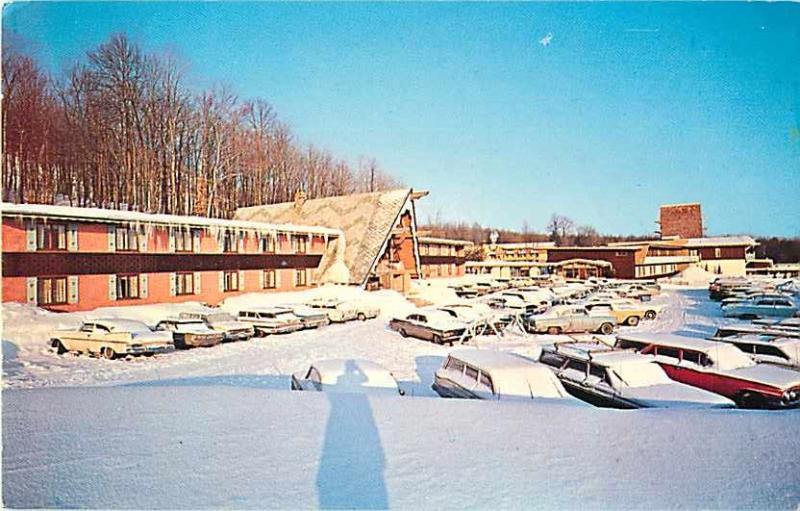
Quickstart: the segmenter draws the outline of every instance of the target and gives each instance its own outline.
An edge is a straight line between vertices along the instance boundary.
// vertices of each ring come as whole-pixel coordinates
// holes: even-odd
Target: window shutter
[[[245,287],[245,271],[243,270],[239,270],[238,274],[238,278],[239,282],[238,283],[238,290],[240,291],[244,291]]]
[[[116,275],[108,275],[108,294],[109,300],[115,301],[117,298],[117,292],[116,294],[117,286],[117,280]]]
[[[177,278],[176,273],[170,273],[169,276],[170,295],[172,296],[176,296],[177,294],[177,289],[176,280]]]
[[[174,252],[175,250],[175,233],[173,228],[168,228],[168,248],[169,252]]]
[[[259,289],[264,289],[265,287],[265,270],[260,270],[259,273]]]
[[[245,233],[243,232],[239,232],[238,237],[238,252],[244,252],[245,243],[244,238],[245,240]]]
[[[202,273],[200,272],[194,272],[193,277],[194,290],[194,294],[201,294],[202,290],[201,285],[201,280]]]
[[[312,278],[313,270],[309,268],[308,268],[304,271],[306,271],[306,284],[307,286],[311,286],[312,282]]]
[[[78,251],[78,227],[76,223],[71,223],[68,225],[67,238],[68,236],[68,241],[67,245],[68,251]]]
[[[37,277],[29,277],[26,279],[27,289],[27,303],[33,305],[37,305],[38,301],[37,296]]]
[[[116,225],[107,225],[108,237],[108,251],[112,252],[116,251]]]
[[[33,221],[29,220],[30,221],[26,221],[26,239],[27,243],[26,245],[28,251],[36,251],[37,247],[37,235],[36,226]]]
[[[139,277],[139,290],[141,298],[148,298],[148,292],[149,294],[148,285],[148,274],[141,274]]]
[[[281,270],[277,269],[275,271],[275,287],[280,289],[281,285]]]
[[[68,276],[68,304],[74,304],[78,303],[79,297],[79,276]]]
[[[224,271],[220,271],[218,272],[219,280],[219,288],[220,292],[224,292],[225,290],[225,282]]]
[[[147,252],[148,246],[148,230],[143,228],[139,234],[139,252]]]
[[[192,241],[193,251],[198,254],[201,250],[201,232],[196,229],[192,231]]]

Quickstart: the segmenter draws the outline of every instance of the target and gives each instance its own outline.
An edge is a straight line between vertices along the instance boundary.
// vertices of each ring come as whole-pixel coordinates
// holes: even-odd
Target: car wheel
[[[57,354],[61,355],[67,352],[66,348],[63,345],[60,340],[56,339],[52,339],[51,347],[55,349]]]
[[[756,409],[765,407],[765,401],[764,396],[756,392],[746,391],[741,394],[736,401],[738,406],[742,408]]]
[[[627,319],[627,325],[634,327],[638,325],[639,323],[639,317],[637,316],[632,316]]]
[[[402,337],[406,338],[408,335],[404,328],[403,330],[402,328],[398,330],[398,331]]]
[[[614,328],[614,326],[610,323],[603,323],[600,328],[600,333],[604,334],[605,335],[609,335],[613,332]]]
[[[112,360],[116,357],[116,353],[113,349],[109,347],[106,347],[101,349],[101,356],[106,359],[108,360]]]
[[[652,310],[648,310],[645,314],[645,319],[652,320],[654,320],[656,317],[656,312]]]
[[[547,334],[552,335],[559,335],[561,332],[561,328],[559,327],[548,327],[547,330]]]
[[[358,320],[361,321],[366,321],[366,315],[362,313],[359,313],[357,317]]]

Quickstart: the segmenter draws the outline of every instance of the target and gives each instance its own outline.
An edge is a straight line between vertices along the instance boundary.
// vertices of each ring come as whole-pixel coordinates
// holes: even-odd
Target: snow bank
[[[661,410],[620,411],[531,402],[471,401],[265,390],[262,378],[244,375],[235,380],[191,379],[123,387],[17,390],[3,391],[3,499],[6,506],[30,508],[263,508],[538,509],[795,508],[800,500],[800,436],[794,434],[800,411],[776,412]]]
[[[707,287],[709,283],[719,276],[713,273],[708,272],[699,266],[697,265],[690,265],[689,267],[672,277],[661,280],[661,282],[672,285],[691,287]]]

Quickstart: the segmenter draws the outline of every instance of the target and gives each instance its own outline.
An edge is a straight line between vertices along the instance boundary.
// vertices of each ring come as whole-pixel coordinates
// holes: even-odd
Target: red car
[[[656,334],[631,334],[618,336],[616,346],[620,348],[632,348],[643,354],[653,355],[669,376],[674,380],[717,393],[733,400],[739,407],[779,409],[800,407],[800,371],[768,364],[758,364],[736,347],[730,344],[674,335]]]

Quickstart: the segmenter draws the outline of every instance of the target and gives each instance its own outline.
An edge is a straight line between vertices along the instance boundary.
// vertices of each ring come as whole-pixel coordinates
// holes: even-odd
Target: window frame
[[[60,222],[40,222],[35,225],[36,239],[36,251],[61,252],[66,252],[68,249],[68,227],[66,223]],[[55,236],[56,242],[56,247],[50,246],[45,242],[53,239],[52,235],[48,236],[54,229],[56,232]],[[63,248],[60,246],[63,241]]]
[[[141,283],[140,274],[126,273],[124,274],[116,274],[116,301],[125,300],[137,300],[141,299]],[[123,296],[123,283],[127,281],[127,289],[129,292],[129,296]],[[135,282],[135,287],[136,293],[134,297],[130,291],[132,289],[131,282]]]
[[[192,295],[196,294],[195,287],[196,289],[193,272],[176,272],[175,277],[175,292],[176,296],[185,296]],[[188,292],[185,285],[187,280],[191,280],[191,288]]]
[[[240,291],[239,272],[236,270],[223,270],[223,292],[236,292]],[[236,287],[232,288],[228,285],[234,280],[229,278],[229,276],[235,276]]]
[[[37,305],[51,306],[66,305],[69,303],[69,285],[67,276],[58,275],[56,276],[50,276],[38,277],[36,281],[37,293],[36,299]],[[47,302],[42,301],[42,297],[46,295],[43,288],[46,282],[50,283],[50,291],[49,295],[52,297],[57,295],[58,291],[57,287],[58,283],[63,281],[64,288],[63,301],[56,301],[52,300]]]

